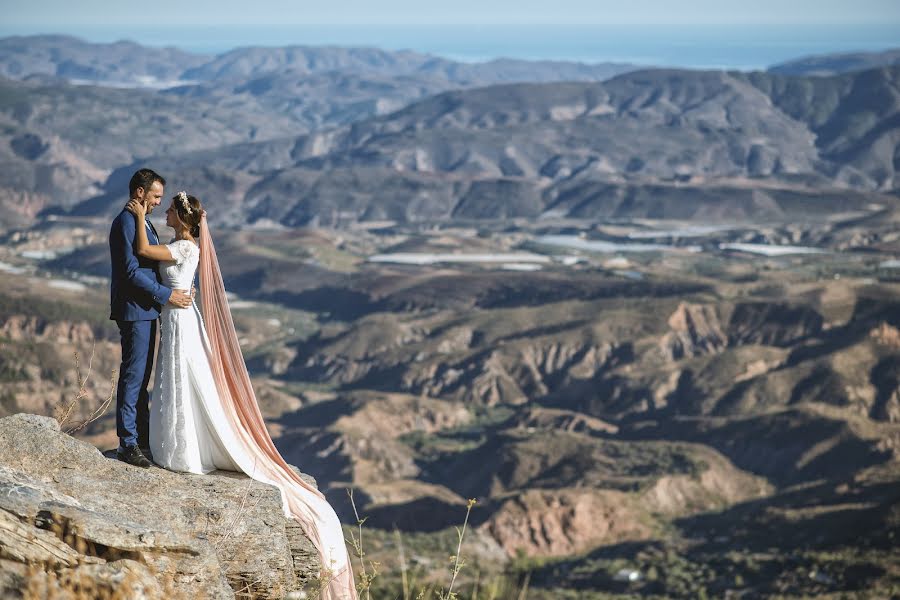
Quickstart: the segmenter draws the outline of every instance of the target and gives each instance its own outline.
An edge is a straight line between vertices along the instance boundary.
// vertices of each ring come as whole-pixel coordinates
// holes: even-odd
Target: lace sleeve
[[[178,240],[166,245],[176,263],[177,264],[181,264],[190,258],[196,246],[188,240]]]

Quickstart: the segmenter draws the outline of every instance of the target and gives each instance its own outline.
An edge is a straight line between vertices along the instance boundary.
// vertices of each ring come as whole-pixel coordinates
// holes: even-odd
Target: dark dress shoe
[[[144,456],[146,458],[152,462],[155,462],[151,451],[149,447],[139,447],[139,448],[141,452]]]
[[[144,468],[149,468],[152,464],[144,455],[138,447],[129,447],[125,448],[119,448],[116,453],[117,459],[132,465]]]

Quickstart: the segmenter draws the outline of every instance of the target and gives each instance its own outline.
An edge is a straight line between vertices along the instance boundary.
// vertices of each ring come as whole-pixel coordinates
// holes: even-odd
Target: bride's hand
[[[146,207],[140,202],[136,200],[132,199],[127,204],[125,208],[137,217],[143,219],[146,215]]]

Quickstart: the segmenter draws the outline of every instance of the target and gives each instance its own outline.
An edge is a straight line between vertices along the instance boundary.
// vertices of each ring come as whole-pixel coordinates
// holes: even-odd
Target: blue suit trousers
[[[148,387],[154,358],[157,327],[157,320],[131,321],[116,320],[121,337],[122,360],[120,368],[117,390],[116,421],[120,447],[140,446],[145,448],[149,446],[149,396]]]

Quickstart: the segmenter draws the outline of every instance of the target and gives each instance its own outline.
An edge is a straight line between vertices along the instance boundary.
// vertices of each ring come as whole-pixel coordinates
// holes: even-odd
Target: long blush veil
[[[254,479],[280,488],[285,516],[296,519],[317,549],[323,566],[321,596],[323,600],[357,599],[352,570],[340,522],[335,512],[322,493],[301,479],[278,452],[268,432],[256,399],[234,327],[216,254],[204,214],[201,219],[199,279],[200,311],[205,324],[208,341],[207,354],[223,411],[241,447],[227,449],[237,465]]]

